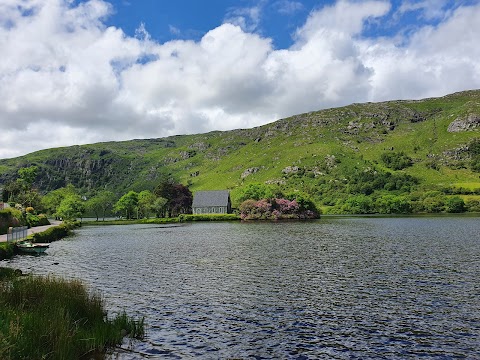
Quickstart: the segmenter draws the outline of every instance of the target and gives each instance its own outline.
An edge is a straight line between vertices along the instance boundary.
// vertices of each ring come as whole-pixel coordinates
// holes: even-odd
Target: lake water
[[[167,358],[344,359],[418,359],[480,358],[480,219],[470,217],[382,218],[349,217],[345,218],[327,218],[312,222],[248,223],[199,223],[176,226],[147,225],[87,227],[77,230],[74,237],[51,244],[48,255],[36,257],[20,256],[1,264],[37,274],[51,274],[82,279],[91,287],[102,292],[110,314],[125,309],[130,316],[145,317],[147,335],[145,340],[126,345],[110,357],[120,359]]]

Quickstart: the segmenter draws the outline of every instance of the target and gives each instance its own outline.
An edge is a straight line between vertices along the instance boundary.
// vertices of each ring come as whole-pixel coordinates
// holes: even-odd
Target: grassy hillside
[[[190,187],[192,191],[204,189],[231,189],[235,206],[237,190],[248,183],[261,183],[274,184],[285,191],[300,191],[310,194],[318,204],[331,205],[335,199],[325,199],[337,195],[369,193],[369,190],[356,188],[357,184],[375,181],[379,174],[388,174],[390,183],[400,183],[412,175],[413,183],[406,187],[385,185],[385,191],[401,192],[449,187],[480,188],[479,172],[474,171],[473,162],[479,155],[471,149],[479,137],[480,120],[480,90],[452,94],[444,97],[414,101],[394,101],[379,103],[353,104],[349,106],[298,115],[256,128],[154,139],[102,143],[44,150],[13,159],[0,160],[0,187],[15,178],[19,168],[34,165],[38,165],[39,173],[35,184],[43,193],[72,183],[88,195],[97,189],[108,189],[120,194],[130,190],[152,189],[163,175],[171,175]],[[387,152],[397,156],[400,152],[411,159],[412,165],[395,171],[381,159]]]

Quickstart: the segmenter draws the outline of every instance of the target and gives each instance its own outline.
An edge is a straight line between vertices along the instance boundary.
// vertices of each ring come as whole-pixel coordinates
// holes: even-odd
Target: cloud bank
[[[414,6],[413,1],[404,1],[401,7],[394,9],[389,1],[340,1],[312,12],[294,35],[294,43],[289,49],[276,49],[271,39],[253,32],[260,19],[260,12],[233,11],[225,18],[230,20],[206,33],[199,41],[177,40],[159,44],[148,35],[148,30],[141,25],[135,37],[129,37],[119,28],[105,26],[104,20],[114,9],[103,0],[90,0],[77,5],[69,0],[2,0],[0,9],[0,158],[12,157],[43,148],[103,141],[155,137],[257,126],[294,114],[358,102],[439,96],[456,91],[480,87],[480,26],[480,6],[478,2],[434,12],[428,0]],[[410,11],[424,11],[423,17],[439,19],[438,24],[418,26],[414,31],[393,36],[365,36],[365,31],[375,24],[389,21]],[[242,22],[243,16],[249,16],[250,23]],[[288,2],[293,10],[298,3]]]

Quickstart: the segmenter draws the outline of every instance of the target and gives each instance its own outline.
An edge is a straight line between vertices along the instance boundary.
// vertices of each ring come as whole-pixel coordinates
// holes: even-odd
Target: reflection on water
[[[112,312],[124,310],[131,316],[145,316],[147,327],[146,341],[132,343],[129,350],[116,352],[112,357],[121,359],[152,358],[282,358],[303,359],[332,358],[337,359],[480,358],[480,221],[475,218],[333,218],[315,222],[261,223],[202,223],[171,227],[141,225],[127,226],[89,227],[78,230],[75,237],[52,244],[46,257],[16,257],[7,265],[40,274],[54,274],[81,279],[104,294],[108,309]]]

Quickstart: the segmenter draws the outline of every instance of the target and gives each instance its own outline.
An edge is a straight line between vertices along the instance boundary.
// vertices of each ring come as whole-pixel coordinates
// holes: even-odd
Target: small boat
[[[16,245],[19,251],[23,253],[31,254],[35,254],[36,255],[44,253],[47,248],[49,247],[49,243],[33,243],[29,241],[21,241],[16,243]]]

